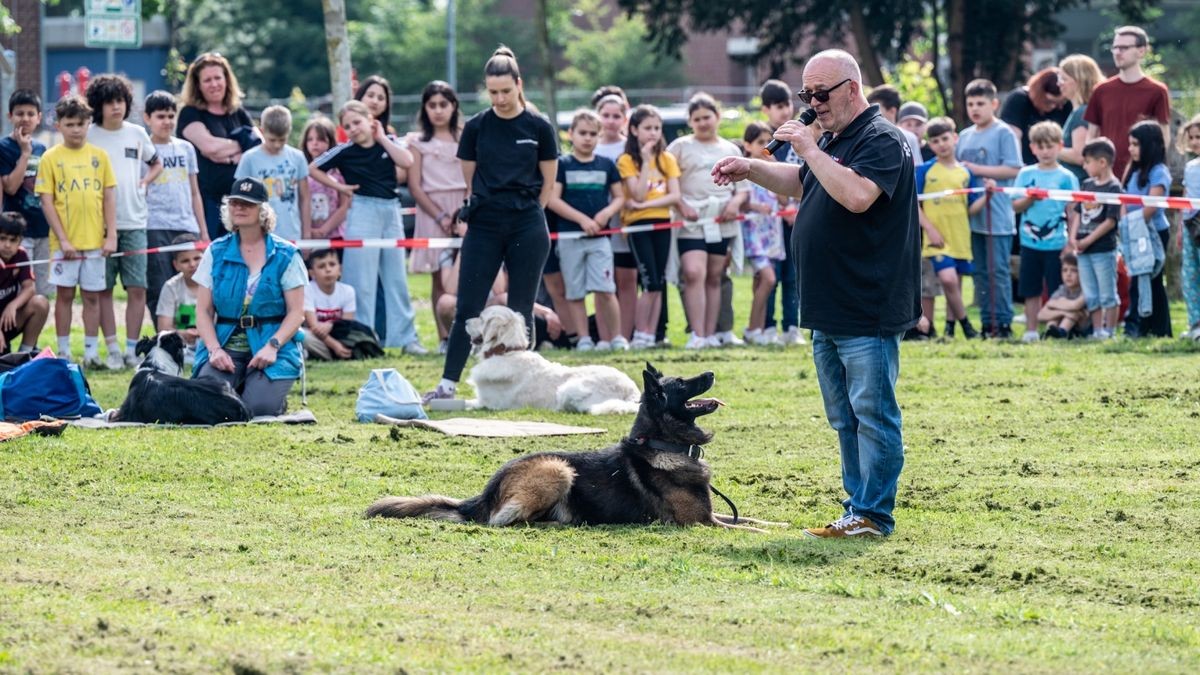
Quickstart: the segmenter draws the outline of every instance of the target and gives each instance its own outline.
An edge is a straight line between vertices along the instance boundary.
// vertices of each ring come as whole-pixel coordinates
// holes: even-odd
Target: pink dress
[[[462,173],[460,160],[456,157],[458,142],[433,138],[428,141],[422,141],[419,133],[413,131],[407,138],[409,148],[421,154],[421,187],[440,212],[455,214],[460,207],[466,195],[466,186]],[[412,272],[432,272],[438,270],[442,264],[450,264],[453,258],[443,255],[441,250],[413,249],[409,258]],[[451,232],[443,231],[436,221],[437,213],[429,214],[418,206],[415,221],[415,238],[425,238],[454,236]]]
[[[310,177],[308,183],[310,193],[311,221],[314,230],[320,228],[324,223],[340,206],[342,197],[339,192],[322,184]],[[344,238],[345,222],[334,231],[327,234],[324,238],[335,239]],[[328,174],[336,182],[345,184],[340,172],[335,169]]]

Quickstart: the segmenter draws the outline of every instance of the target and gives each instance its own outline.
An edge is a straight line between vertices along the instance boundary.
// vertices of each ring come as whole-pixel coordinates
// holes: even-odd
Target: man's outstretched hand
[[[731,156],[723,158],[716,163],[711,172],[715,184],[721,186],[731,185],[736,182],[749,179],[751,160],[747,158]]]

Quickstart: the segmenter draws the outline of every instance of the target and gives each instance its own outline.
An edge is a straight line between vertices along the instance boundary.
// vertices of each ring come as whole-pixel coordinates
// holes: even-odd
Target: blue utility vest
[[[241,256],[238,236],[234,233],[217,238],[209,247],[212,257],[212,300],[217,317],[236,318],[245,314],[257,317],[270,317],[285,316],[287,312],[281,281],[284,272],[298,251],[291,243],[271,233],[265,236],[265,261],[258,284],[248,308],[243,307],[249,275],[248,267]],[[296,379],[300,376],[301,362],[297,344],[294,340],[288,340],[279,348],[276,361],[264,371],[269,380]],[[280,322],[271,322],[244,328],[252,354],[258,352],[278,330]],[[209,353],[203,340],[198,340],[193,369],[193,378],[209,359]],[[220,324],[214,319],[216,335],[223,347],[239,326],[232,324]]]

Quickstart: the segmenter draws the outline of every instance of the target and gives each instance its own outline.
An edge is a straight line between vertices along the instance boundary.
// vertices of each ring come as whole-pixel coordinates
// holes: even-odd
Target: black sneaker
[[[1002,339],[1012,339],[1013,335],[1012,330],[1010,325],[1001,325],[998,330],[997,338]]]
[[[1045,330],[1044,337],[1048,339],[1064,339],[1068,337],[1067,332],[1058,326],[1051,325]]]
[[[965,318],[959,321],[963,334],[966,339],[972,339],[978,336],[979,332],[974,328],[969,319]]]
[[[943,335],[948,339],[953,339],[955,335],[955,322],[952,320],[948,320],[945,322]]]

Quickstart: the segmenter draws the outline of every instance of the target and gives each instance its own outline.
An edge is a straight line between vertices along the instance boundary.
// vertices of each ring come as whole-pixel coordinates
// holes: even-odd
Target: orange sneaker
[[[861,516],[853,515],[847,515],[834,522],[820,528],[808,528],[802,531],[805,536],[815,538],[841,538],[871,536],[883,536],[883,532],[879,526],[869,519]]]

